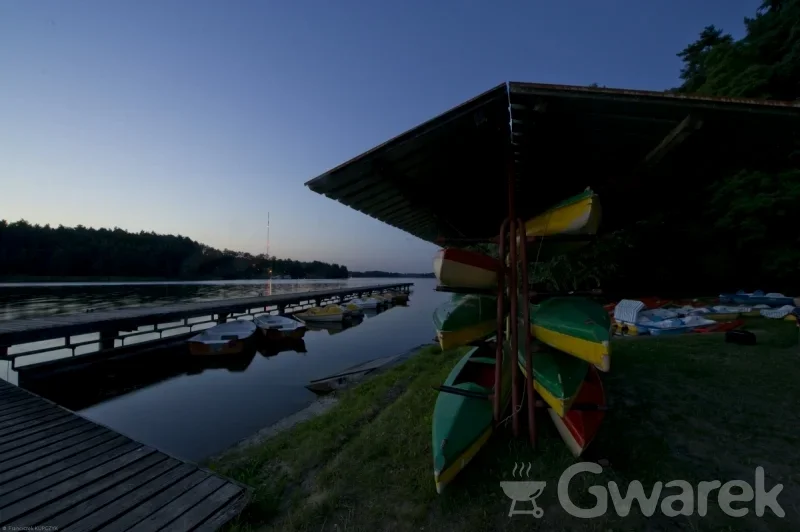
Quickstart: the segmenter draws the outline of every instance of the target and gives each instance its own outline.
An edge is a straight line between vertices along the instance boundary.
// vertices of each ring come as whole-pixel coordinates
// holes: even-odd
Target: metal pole
[[[504,261],[505,259],[505,233],[507,228],[508,218],[501,223],[499,238],[499,255],[501,263],[500,271],[498,273],[497,297],[496,340],[495,381],[495,391],[493,401],[493,409],[495,422],[499,423],[501,419],[502,374],[505,334],[504,326],[505,306],[504,298],[505,290],[505,276],[506,270]]]
[[[525,340],[524,344],[525,352],[525,365],[526,369],[525,387],[528,405],[528,427],[531,446],[535,448],[536,444],[535,409],[535,393],[533,385],[534,373],[533,375],[532,360],[530,322],[530,294],[528,274],[527,249],[527,236],[524,229],[520,230],[520,261],[522,264],[522,282],[523,325],[525,328]],[[522,228],[524,227],[520,219],[517,224]]]

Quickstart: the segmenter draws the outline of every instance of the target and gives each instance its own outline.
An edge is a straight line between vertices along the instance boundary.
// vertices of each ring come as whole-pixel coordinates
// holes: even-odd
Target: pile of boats
[[[496,374],[501,376],[502,406],[506,410],[510,401],[511,364],[518,364],[525,376],[525,342],[531,340],[533,385],[561,436],[574,456],[580,456],[596,434],[604,417],[606,401],[600,373],[610,371],[610,355],[611,317],[600,303],[580,297],[554,297],[535,304],[519,299],[517,317],[506,316],[507,309],[498,307],[498,295],[488,295],[498,289],[498,276],[505,275],[503,261],[483,254],[461,249],[439,250],[434,260],[434,270],[440,285],[460,291],[434,311],[433,320],[442,350],[465,346],[473,346],[456,364],[439,390],[432,422],[432,442],[435,483],[439,492],[450,482],[488,440],[495,427],[493,405],[489,399],[494,395]],[[599,199],[590,189],[524,223],[527,237],[544,237],[565,234],[595,234],[598,228],[600,213]],[[518,327],[518,353],[511,353],[509,338],[509,319],[522,320],[524,305],[529,305],[529,322]],[[502,342],[502,360],[497,360],[493,342]],[[506,329],[498,339],[498,311]],[[552,243],[551,252],[558,246],[581,244],[577,241]]]
[[[246,351],[260,330],[262,339],[271,342],[302,339],[310,324],[341,323],[348,319],[362,317],[365,310],[377,310],[393,304],[402,304],[408,301],[408,293],[386,291],[384,293],[364,298],[351,299],[341,304],[332,303],[324,306],[315,306],[293,314],[292,317],[267,314],[255,316],[252,321],[239,319],[213,326],[188,339],[189,352],[193,355],[238,355]]]

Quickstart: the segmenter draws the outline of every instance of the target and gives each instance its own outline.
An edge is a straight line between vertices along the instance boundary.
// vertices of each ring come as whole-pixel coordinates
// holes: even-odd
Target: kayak
[[[217,325],[204,330],[196,336],[191,337],[188,341],[189,352],[193,355],[235,355],[243,352],[249,339],[256,333],[256,325],[251,321],[235,320],[230,322]]]
[[[445,391],[440,391],[435,404],[432,421],[432,441],[434,476],[437,493],[441,493],[443,489],[468,463],[488,441],[494,429],[493,414],[493,404],[488,395],[494,391],[495,367],[495,353],[483,345],[472,349],[457,363],[444,382],[444,386],[478,395],[470,397]],[[507,407],[510,396],[510,366],[505,364],[502,375],[502,412]]]
[[[454,295],[451,300],[441,305],[434,311],[433,320],[437,333],[437,338],[443,351],[468,344],[486,337],[496,332],[497,298],[493,296],[477,295]]]
[[[525,229],[527,237],[539,237],[563,234],[595,234],[599,227],[601,216],[601,210],[599,198],[592,190],[587,188],[583,193],[571,197],[557,204],[541,214],[525,222]]]
[[[593,364],[602,371],[606,372],[610,371],[610,354],[611,318],[606,310],[599,304],[589,299],[574,297],[564,297],[545,300],[536,307],[531,306],[531,332],[536,339],[558,350]]]
[[[496,286],[502,263],[498,260],[483,254],[460,249],[447,248],[439,251],[434,258],[434,272],[440,285],[452,287],[483,289],[488,289]]]
[[[587,362],[551,349],[541,344],[535,343],[532,347],[532,360],[534,375],[534,389],[542,398],[558,415],[563,417],[574,401],[580,390],[590,366]],[[518,350],[518,362],[523,374],[527,379],[527,373],[523,342],[520,338]]]
[[[548,409],[548,413],[553,421],[560,435],[575,458],[579,457],[592,441],[599,429],[605,414],[603,409],[606,405],[606,399],[601,379],[595,367],[590,367],[586,378],[576,399],[575,403],[583,408],[570,410],[561,418],[553,409]]]

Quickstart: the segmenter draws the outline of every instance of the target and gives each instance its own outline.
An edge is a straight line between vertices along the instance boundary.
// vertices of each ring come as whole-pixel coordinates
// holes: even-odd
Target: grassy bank
[[[613,408],[585,460],[599,460],[605,467],[600,475],[584,474],[573,479],[570,492],[575,503],[586,508],[594,506],[595,497],[586,488],[616,481],[624,494],[629,481],[640,480],[648,492],[655,481],[686,480],[694,485],[701,480],[744,480],[754,485],[754,468],[759,465],[766,469],[766,489],[783,482],[779,499],[787,516],[777,519],[768,508],[763,518],[754,515],[752,502],[733,505],[751,508],[747,516],[736,520],[721,513],[714,493],[708,498],[708,515],[668,517],[659,512],[647,519],[635,503],[628,517],[617,516],[610,501],[606,516],[585,521],[568,515],[559,504],[555,485],[563,470],[574,462],[546,415],[539,415],[539,448],[532,451],[522,438],[512,439],[507,429],[500,431],[442,496],[436,494],[432,477],[430,425],[436,393],[431,386],[441,383],[464,350],[442,353],[431,347],[405,363],[342,394],[339,402],[327,413],[244,452],[219,458],[211,467],[256,488],[253,503],[233,525],[235,530],[512,530],[700,529],[795,530],[800,524],[800,514],[792,504],[800,498],[800,441],[798,371],[797,331],[794,323],[756,319],[749,322],[760,338],[757,347],[725,344],[720,334],[623,339],[615,342],[612,371],[603,379]],[[511,480],[515,462],[531,463],[530,478],[549,482],[543,494],[535,500],[545,515],[538,520],[526,514],[508,518],[510,501],[499,487],[500,480]],[[531,508],[528,503],[519,503],[518,510]],[[676,492],[665,488],[662,497]]]

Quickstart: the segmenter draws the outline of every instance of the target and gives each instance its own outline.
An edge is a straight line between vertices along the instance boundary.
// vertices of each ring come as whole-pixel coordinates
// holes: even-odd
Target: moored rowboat
[[[483,346],[471,349],[456,365],[446,379],[437,398],[432,419],[432,446],[435,484],[438,494],[456,476],[488,441],[493,431],[493,405],[490,398],[495,388],[495,355],[493,351]],[[510,374],[509,357],[506,356],[502,374],[502,388],[503,394],[501,402],[504,411],[510,397]]]
[[[293,338],[298,339],[303,337],[306,331],[306,327],[301,323],[296,320],[284,316],[276,315],[261,315],[256,317],[252,320],[266,338],[273,340],[277,340],[285,338]]]
[[[486,289],[496,286],[499,273],[503,264],[498,260],[483,254],[460,249],[448,248],[439,251],[434,258],[434,272],[440,285],[452,287]]]
[[[256,325],[250,321],[237,320],[209,327],[187,341],[191,355],[233,355],[241,353],[245,348],[248,341],[256,331]]]
[[[305,322],[341,322],[345,319],[345,314],[342,308],[337,305],[330,305],[325,307],[312,307],[301,312],[293,314],[295,317]]]

